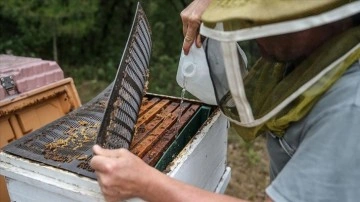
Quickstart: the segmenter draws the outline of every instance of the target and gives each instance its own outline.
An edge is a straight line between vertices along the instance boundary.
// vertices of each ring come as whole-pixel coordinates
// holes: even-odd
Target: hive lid
[[[105,148],[111,149],[120,148],[129,148],[130,146],[134,130],[141,104],[142,98],[145,95],[148,76],[148,69],[151,51],[151,35],[149,25],[144,12],[139,2],[138,4],[136,12],[129,37],[119,66],[111,93],[99,131],[96,143]]]
[[[22,93],[28,92],[41,87],[55,82],[64,79],[64,74],[62,70],[56,62],[52,61],[43,60],[39,58],[23,57],[10,55],[6,55],[0,54],[0,101],[10,97],[16,96]]]

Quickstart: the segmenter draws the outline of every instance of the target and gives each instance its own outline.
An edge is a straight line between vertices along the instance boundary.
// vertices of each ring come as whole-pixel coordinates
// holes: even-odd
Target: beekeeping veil
[[[298,61],[287,61],[271,60],[261,57],[252,64],[245,68],[249,72],[242,72],[244,63],[237,53],[237,42],[247,42],[261,38],[280,35],[302,31],[341,20],[359,13],[360,7],[360,1],[338,0],[274,0],[270,1],[258,0],[213,0],[203,15],[200,33],[209,38],[205,50],[207,57],[211,79],[214,86],[217,102],[223,112],[229,119],[236,131],[246,140],[251,140],[266,130],[270,130],[278,136],[282,136],[289,124],[304,117],[319,98],[346,70],[349,66],[359,59],[360,55],[359,47],[360,29],[356,27],[333,38],[319,47],[309,56]],[[252,51],[244,50],[249,60],[254,57]]]

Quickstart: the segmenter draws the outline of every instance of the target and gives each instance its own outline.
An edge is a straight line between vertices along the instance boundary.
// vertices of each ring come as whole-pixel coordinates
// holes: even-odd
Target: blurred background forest
[[[99,91],[114,79],[121,56],[126,43],[138,0],[89,0],[85,1],[79,0],[0,0],[0,52],[2,53],[22,56],[37,57],[48,60],[56,60],[67,76],[73,77],[77,86],[82,85],[87,85],[87,89],[93,91]],[[181,20],[179,15],[182,9],[188,4],[190,0],[174,0],[158,1],[145,1],[141,3],[151,24],[153,47],[150,68],[150,81],[149,92],[173,95],[180,94],[180,90],[175,82],[175,78],[182,42],[182,31]],[[92,95],[82,95],[82,102],[88,101]]]
[[[7,0],[0,0],[0,54],[8,54],[20,56],[33,57],[57,61],[67,77],[72,77],[84,104],[100,92],[114,79],[130,29],[137,4],[136,0]],[[179,58],[183,40],[180,13],[192,0],[153,0],[149,1],[140,1],[145,11],[152,30],[152,39],[153,45],[150,63],[150,72],[148,92],[180,97],[181,91],[175,80]],[[264,197],[264,189],[268,181],[267,173],[268,163],[263,139],[250,143],[243,142],[240,138],[229,134],[229,145],[228,160],[233,172],[227,194],[255,201],[262,201]]]

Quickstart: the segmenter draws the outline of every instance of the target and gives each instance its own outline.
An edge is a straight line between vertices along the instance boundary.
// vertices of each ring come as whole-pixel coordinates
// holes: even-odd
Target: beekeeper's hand
[[[240,202],[244,201],[224,195],[210,192],[204,190],[184,183],[174,179],[164,174],[152,167],[147,165],[144,161],[125,149],[121,149],[111,150],[103,149],[96,144],[93,149],[95,155],[90,162],[90,166],[94,169],[102,192],[107,202],[115,202],[135,197],[140,198],[146,201],[166,202],[170,201],[174,202],[181,201],[201,201],[216,202],[221,201],[236,202]]]
[[[199,32],[199,30],[201,22],[200,20],[203,13],[208,6],[210,4],[211,0],[195,0],[185,8],[180,14],[183,25],[183,33],[184,37],[183,48],[185,54],[187,55],[193,42],[195,41],[197,48],[201,47],[201,38]]]
[[[97,145],[93,147],[94,156],[91,160],[90,165],[95,171],[101,190],[107,202],[119,201],[135,197],[142,197],[142,193],[146,190],[150,181],[153,180],[151,173],[159,172],[146,164],[146,163],[126,149],[118,149],[112,150],[104,149]]]

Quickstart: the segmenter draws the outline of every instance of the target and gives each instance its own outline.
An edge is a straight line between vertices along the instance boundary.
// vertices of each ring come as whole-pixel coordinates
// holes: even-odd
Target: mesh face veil
[[[329,25],[334,26],[348,18],[358,14],[360,10],[360,1],[323,0],[315,1],[292,10],[290,8],[298,4],[302,0],[277,1],[269,3],[262,1],[239,1],[213,1],[202,17],[204,22],[201,26],[200,33],[209,38],[205,51],[207,56],[210,74],[214,88],[218,105],[234,126],[245,140],[252,140],[263,131],[270,130],[279,136],[283,135],[284,131],[291,122],[301,119],[311,108],[316,102],[347,69],[360,58],[360,26],[351,26],[352,28],[340,33],[336,33],[339,29],[326,27],[331,31],[324,32],[325,27]],[[239,42],[246,55],[246,59],[239,55],[237,46]],[[300,37],[311,37],[315,41],[305,40]],[[249,61],[249,66],[245,68],[245,60]],[[321,37],[316,37],[316,34],[321,32]],[[312,29],[311,35],[305,35]],[[218,28],[213,28],[216,22]],[[310,41],[307,45],[304,41]]]

